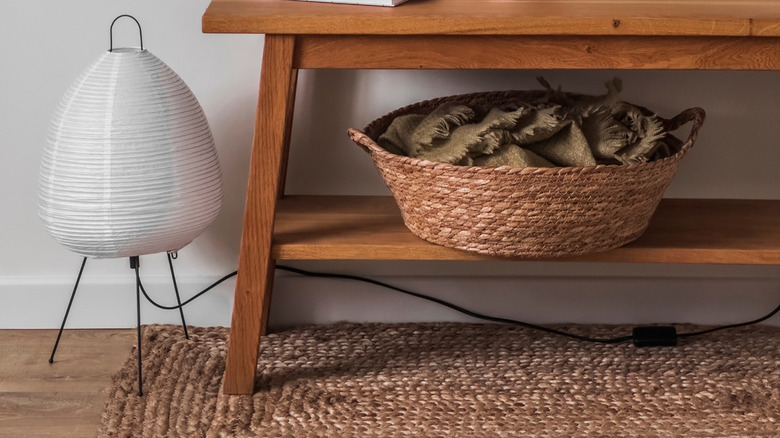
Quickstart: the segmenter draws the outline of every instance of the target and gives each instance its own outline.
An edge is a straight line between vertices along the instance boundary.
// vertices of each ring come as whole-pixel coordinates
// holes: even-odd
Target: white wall
[[[114,17],[125,12],[136,16],[144,28],[144,46],[171,66],[189,85],[199,99],[211,123],[223,168],[226,200],[221,216],[200,238],[180,252],[177,268],[184,296],[235,269],[262,48],[262,35],[202,35],[199,22],[208,0],[151,1],[29,0],[0,3],[0,206],[0,328],[57,327],[81,260],[49,238],[38,220],[36,210],[37,173],[44,136],[56,104],[75,77],[108,46],[108,27]],[[309,262],[296,265],[309,268],[370,275],[436,295],[488,313],[538,322],[732,322],[761,315],[780,302],[780,267],[627,265],[615,264],[412,262]],[[543,71],[549,82],[577,92],[600,93],[604,81],[617,73],[625,81],[624,97],[670,116],[689,106],[703,106],[709,114],[698,143],[683,164],[668,197],[747,198],[779,199],[780,74],[775,72]],[[399,71],[305,71],[300,74],[287,193],[383,194],[387,192],[367,156],[345,138],[346,127],[362,127],[374,118],[400,106],[430,97],[474,91],[537,87],[538,71],[409,72]],[[270,320],[275,326],[326,322],[344,319],[382,321],[415,320],[469,320],[444,309],[372,287],[341,281],[278,276]],[[70,327],[119,327],[135,325],[133,277],[126,260],[90,260],[73,310]],[[234,284],[232,279],[186,309],[190,324],[228,325]],[[169,304],[173,298],[164,255],[142,257],[142,273],[153,294]],[[119,21],[115,28],[115,46],[137,45],[133,22]],[[144,307],[144,322],[176,322],[177,314]]]

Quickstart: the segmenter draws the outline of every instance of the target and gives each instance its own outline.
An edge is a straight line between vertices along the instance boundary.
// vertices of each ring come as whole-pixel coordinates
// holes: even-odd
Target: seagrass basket
[[[409,114],[427,114],[446,101],[468,105],[501,104],[513,101],[532,101],[541,97],[543,91],[508,91],[451,96],[416,103],[399,109],[371,122],[363,131],[352,129],[348,131],[350,138],[369,153],[400,208],[405,225],[417,236],[432,243],[487,255],[529,257],[561,257],[604,251],[624,245],[640,237],[645,230],[666,189],[674,176],[681,160],[694,143],[705,116],[703,109],[691,108],[669,120],[663,119],[665,130],[672,131],[689,122],[693,122],[690,134],[674,154],[666,158],[641,164],[621,165],[600,165],[585,167],[527,168],[460,166],[406,157],[390,153],[375,142],[397,116]],[[569,94],[574,100],[583,96]]]

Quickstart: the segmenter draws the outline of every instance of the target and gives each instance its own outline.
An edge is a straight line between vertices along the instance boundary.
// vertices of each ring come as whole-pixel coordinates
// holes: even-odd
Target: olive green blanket
[[[544,79],[538,78],[548,91],[543,98],[532,102],[514,102],[501,105],[467,106],[454,103],[444,103],[427,115],[414,114],[398,116],[378,139],[378,144],[390,152],[415,158],[458,165],[497,167],[501,166],[522,167],[592,166],[598,164],[627,164],[644,162],[671,155],[674,149],[668,143],[661,119],[631,104],[619,100],[618,95],[622,88],[621,81],[616,78],[608,82],[606,95],[574,99],[560,90],[554,90]]]

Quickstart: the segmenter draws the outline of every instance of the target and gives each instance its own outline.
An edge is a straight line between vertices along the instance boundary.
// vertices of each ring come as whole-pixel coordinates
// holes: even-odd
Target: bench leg
[[[282,182],[288,147],[296,75],[292,65],[295,38],[288,35],[266,35],[262,66],[256,122],[251,157],[237,280],[223,388],[226,394],[253,394],[254,384],[261,336],[265,333],[273,283],[275,261],[271,257],[271,242],[276,205]]]

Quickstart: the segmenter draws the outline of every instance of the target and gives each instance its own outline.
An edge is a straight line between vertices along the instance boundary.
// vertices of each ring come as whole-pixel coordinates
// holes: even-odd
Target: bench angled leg
[[[265,331],[270,304],[275,262],[271,257],[272,234],[278,195],[281,187],[288,148],[296,73],[292,64],[295,38],[289,35],[266,35],[263,56],[256,122],[252,149],[238,271],[223,387],[223,391],[228,394],[253,394],[260,340]]]

